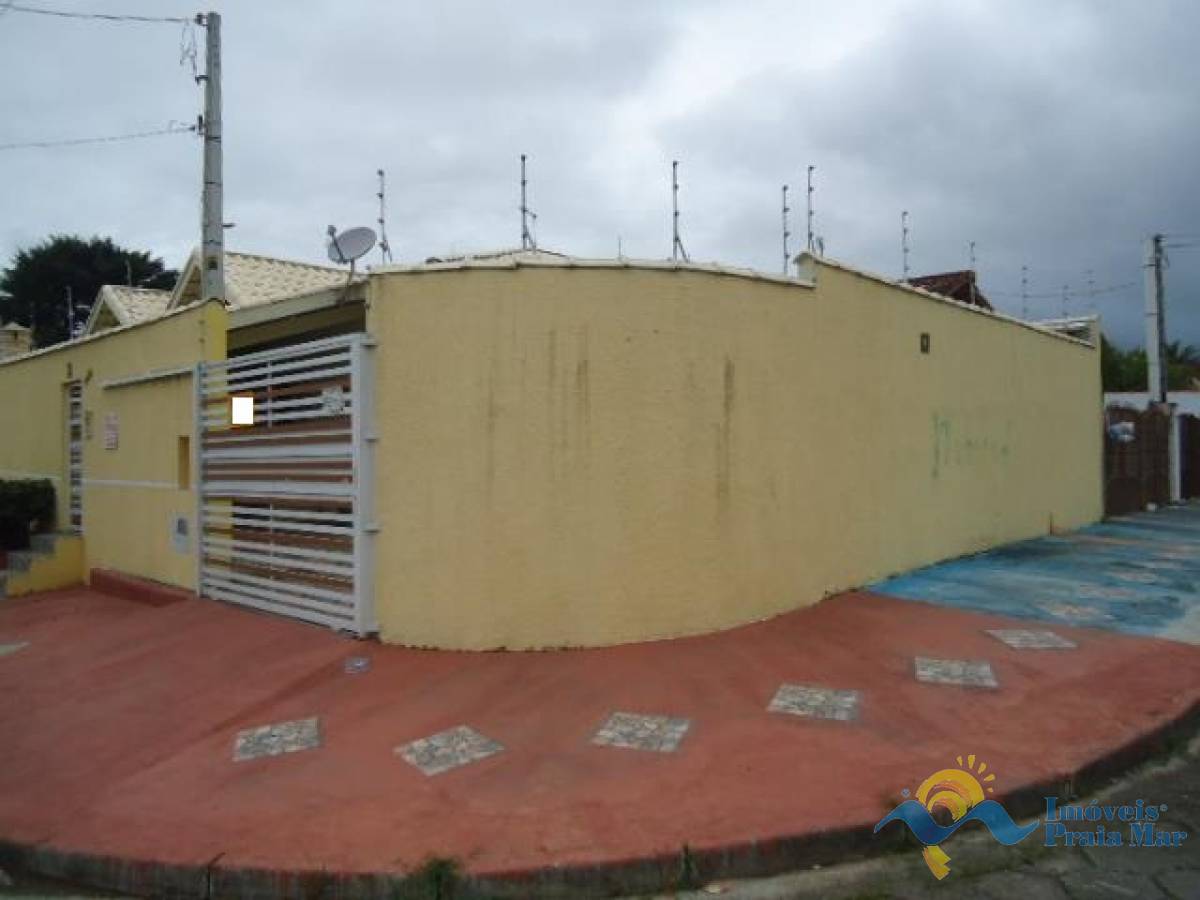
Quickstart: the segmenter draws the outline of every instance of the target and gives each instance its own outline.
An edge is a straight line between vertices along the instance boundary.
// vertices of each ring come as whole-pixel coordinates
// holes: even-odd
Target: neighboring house
[[[253,254],[226,251],[225,259],[226,307],[235,310],[264,305],[297,295],[344,285],[347,280],[347,270]],[[199,251],[192,252],[172,293],[168,309],[176,309],[198,301],[200,297]]]
[[[6,324],[0,324],[0,359],[11,357],[29,352],[32,346],[32,333],[30,329],[14,322]]]
[[[913,277],[908,280],[908,284],[951,299],[992,311],[993,307],[978,287],[976,273],[971,269]]]
[[[345,270],[247,253],[227,252],[225,256],[226,307],[234,311],[262,306],[303,294],[340,287],[346,284],[347,274]],[[85,336],[149,320],[198,301],[200,294],[199,254],[194,251],[190,256],[173,290],[167,291],[108,285],[101,288],[84,331]]]
[[[97,295],[82,334],[89,335],[149,320],[162,315],[166,310],[171,297],[171,291],[125,286],[103,285]]]
[[[1145,410],[1149,404],[1149,392],[1106,392],[1104,398],[1106,407],[1119,407]],[[1169,391],[1168,400],[1175,404],[1178,413],[1200,417],[1200,391]]]

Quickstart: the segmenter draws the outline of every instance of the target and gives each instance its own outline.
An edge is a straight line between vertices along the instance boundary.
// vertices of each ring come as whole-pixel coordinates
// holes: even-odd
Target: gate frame
[[[350,375],[353,397],[350,412],[353,530],[353,616],[349,628],[328,626],[364,638],[379,632],[374,599],[375,579],[375,543],[379,528],[375,518],[375,453],[378,437],[375,426],[374,385],[375,370],[373,352],[378,344],[368,333],[355,333],[285,345],[280,347],[196,364],[193,373],[193,468],[195,483],[195,511],[194,515],[196,563],[195,574],[197,596],[203,596],[205,567],[204,528],[205,511],[204,442],[206,436],[204,384],[208,368],[261,358],[264,362],[274,359],[285,360],[289,353],[346,347],[350,350]],[[246,604],[236,604],[301,621],[310,620]]]

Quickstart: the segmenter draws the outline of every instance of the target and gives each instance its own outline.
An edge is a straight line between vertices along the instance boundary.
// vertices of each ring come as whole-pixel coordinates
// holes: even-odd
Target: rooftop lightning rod
[[[1028,320],[1028,267],[1024,265],[1021,268],[1021,316],[1023,320]]]
[[[386,233],[385,221],[386,217],[386,189],[385,172],[382,168],[377,170],[379,188],[377,194],[379,202],[379,216],[377,221],[379,226],[379,247],[381,254],[381,263],[390,263],[392,259],[391,248]]]
[[[521,203],[520,207],[521,217],[521,246],[523,250],[529,250],[536,249],[536,242],[530,229],[529,224],[530,218],[536,218],[528,207],[527,202],[526,155],[522,153],[520,157],[521,169],[521,178],[520,182],[521,192]]]
[[[909,266],[909,254],[910,250],[909,243],[908,211],[906,210],[901,212],[902,242],[902,261],[903,273],[902,282],[908,283],[910,271]]]
[[[789,270],[789,238],[790,236],[789,225],[788,187],[785,183],[782,187],[782,272],[786,276]]]
[[[976,279],[976,255],[975,253],[976,241],[969,241],[969,248],[970,292],[971,305],[975,305],[977,296]]]
[[[807,248],[810,253],[814,251],[815,247],[814,243],[813,220],[813,197],[814,189],[812,179],[815,166],[809,165],[807,168]]]
[[[672,161],[672,184],[673,226],[672,261],[678,261],[680,257],[686,262],[691,262],[680,238],[679,227],[678,192],[679,188],[677,175],[678,167],[678,161]]]

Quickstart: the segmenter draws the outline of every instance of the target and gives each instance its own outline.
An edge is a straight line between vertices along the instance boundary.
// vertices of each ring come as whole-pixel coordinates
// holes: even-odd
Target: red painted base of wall
[[[194,593],[185,589],[148,580],[110,570],[93,568],[90,573],[90,586],[95,590],[114,596],[153,606],[161,606],[196,597]]]

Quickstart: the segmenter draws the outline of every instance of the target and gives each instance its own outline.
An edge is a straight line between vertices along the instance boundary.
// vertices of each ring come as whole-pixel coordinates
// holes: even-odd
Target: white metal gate
[[[373,449],[371,340],[357,333],[201,364],[197,370],[198,518],[199,594],[321,624],[362,635],[376,631],[373,604]],[[253,424],[232,424],[234,398],[252,398]]]
[[[82,386],[80,381],[71,381],[67,387],[67,436],[68,466],[67,473],[69,530],[76,533],[82,533],[83,463],[84,416]]]

